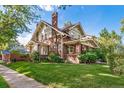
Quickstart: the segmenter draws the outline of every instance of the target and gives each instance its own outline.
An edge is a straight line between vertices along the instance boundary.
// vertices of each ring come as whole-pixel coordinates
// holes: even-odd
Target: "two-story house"
[[[58,14],[59,13],[56,12],[52,13],[52,24],[46,22],[42,20],[37,24],[35,32],[33,34],[31,39],[26,46],[29,50],[31,54],[32,51],[39,51],[40,55],[43,56],[48,56],[50,52],[53,52],[59,54],[61,58],[68,60],[73,63],[79,63],[78,57],[77,56],[84,51],[89,48],[97,48],[98,46],[96,42],[96,38],[92,36],[86,34],[83,29],[80,23],[73,24],[69,23],[64,26],[63,28],[59,28],[58,25]]]

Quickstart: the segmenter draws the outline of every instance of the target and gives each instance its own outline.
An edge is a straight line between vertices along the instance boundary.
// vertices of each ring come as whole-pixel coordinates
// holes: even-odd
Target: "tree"
[[[117,45],[121,43],[121,36],[119,35],[114,31],[108,32],[109,31],[105,28],[101,30],[103,31],[100,32],[100,37],[98,39],[99,44],[101,48],[103,48],[106,53],[108,52],[112,52]]]
[[[124,19],[121,20],[121,25],[122,25],[120,29],[123,34],[124,32]]]
[[[14,5],[10,6],[10,5],[8,6],[1,6],[2,9],[0,11],[0,45],[1,47],[5,45],[9,42],[11,42],[12,39],[14,39],[20,34],[24,32],[30,32],[30,30],[29,26],[32,22],[36,22],[40,17],[39,13],[38,15],[37,12],[39,10],[37,6],[20,6]]]
[[[119,35],[114,31],[108,32],[108,31],[105,27],[100,33],[100,38],[99,36],[98,40],[100,47],[104,52],[106,57],[107,63],[109,66],[111,71],[114,72],[114,68],[116,67],[116,61],[115,63],[116,60],[115,59],[114,52],[118,45],[121,44],[121,36]]]

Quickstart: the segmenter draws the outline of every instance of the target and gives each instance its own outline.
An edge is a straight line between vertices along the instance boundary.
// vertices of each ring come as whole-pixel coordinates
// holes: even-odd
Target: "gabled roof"
[[[26,46],[30,44],[30,41],[34,41],[34,38],[37,32],[40,32],[44,25],[47,25],[48,26],[61,35],[66,36],[70,36],[68,35],[68,31],[69,31],[74,28],[77,27],[79,27],[77,28],[81,30],[79,30],[83,36],[85,34],[83,29],[80,24],[81,23],[74,24],[67,27],[65,27],[61,29],[53,27],[52,25],[47,22],[43,20],[41,20],[37,25],[35,32],[33,34],[31,39]]]
[[[62,35],[66,35],[68,34],[64,33],[58,28],[53,27],[52,25],[47,22],[42,20],[40,23],[44,23],[46,25],[50,27],[54,30]]]
[[[62,31],[62,32],[67,33],[72,29],[74,28],[78,28],[81,34],[84,35],[85,35],[85,33],[80,23],[81,22],[74,24],[63,28]]]

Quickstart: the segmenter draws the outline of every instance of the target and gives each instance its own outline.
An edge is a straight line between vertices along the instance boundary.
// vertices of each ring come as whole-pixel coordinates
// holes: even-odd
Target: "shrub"
[[[11,59],[11,62],[17,62],[16,58],[12,58],[14,59]]]
[[[106,59],[104,51],[100,48],[95,48],[97,49],[90,49],[85,52],[91,52],[96,53],[97,57],[97,59],[103,62],[106,62]]]
[[[108,53],[107,56],[107,64],[108,64],[110,69],[112,73],[117,74],[119,75],[124,74],[124,56],[120,55],[121,54],[116,54]]]
[[[113,67],[113,71],[114,73],[119,75],[124,74],[124,65],[119,65],[121,66],[118,66],[114,68]]]
[[[50,60],[48,61],[59,63],[63,63],[64,61],[59,55],[54,53],[50,53],[48,59]]]
[[[39,52],[35,51],[31,54],[31,57],[32,61],[37,63],[41,61],[40,59],[40,55]]]
[[[113,71],[114,73],[119,75],[124,74],[124,56],[120,55],[116,55],[118,54],[114,55],[115,62],[116,66],[117,67],[113,68]]]
[[[106,57],[107,59],[107,64],[108,64],[110,69],[113,74],[114,72],[114,68],[116,67],[115,58],[113,54],[111,53],[112,54],[108,53]]]
[[[97,59],[97,57],[96,53],[91,52],[87,52],[83,54],[78,55],[80,56],[79,57],[80,62],[89,63],[95,63]]]

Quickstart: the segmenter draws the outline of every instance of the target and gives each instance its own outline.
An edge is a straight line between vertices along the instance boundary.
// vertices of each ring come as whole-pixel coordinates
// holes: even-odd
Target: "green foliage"
[[[114,70],[117,66],[116,60],[116,56],[114,54],[115,50],[119,47],[117,46],[121,44],[121,36],[119,35],[114,31],[109,32],[105,27],[100,33],[100,35],[98,39],[99,45],[105,55],[106,61],[107,59],[107,64],[108,64],[110,69],[113,74],[114,72]]]
[[[117,67],[113,68],[114,73],[120,75],[124,74],[124,53],[123,55],[121,54],[115,54],[114,56],[114,60],[116,64],[116,66]]]
[[[115,49],[117,45],[121,43],[121,36],[119,35],[114,31],[108,32],[109,31],[105,28],[100,32],[100,36],[98,38],[99,45],[100,47],[104,52],[106,54],[114,51],[114,47]]]
[[[41,62],[40,57],[40,56],[39,52],[35,51],[31,54],[31,58],[33,62],[37,63]]]
[[[20,51],[18,50],[12,50],[11,52],[12,54],[21,55]]]
[[[116,65],[114,58],[114,55],[112,54],[107,54],[106,59],[107,57],[107,62],[112,73],[114,73],[113,69],[117,66]]]
[[[90,49],[85,52],[91,52],[96,53],[97,57],[97,60],[104,62],[106,62],[105,54],[103,50],[101,48],[98,48],[94,49]]]
[[[50,53],[48,59],[50,60],[48,61],[59,63],[63,63],[64,61],[62,58],[61,59],[59,55],[54,53]]]
[[[92,52],[85,52],[87,53],[80,54],[79,57],[80,62],[89,63],[95,63],[97,59],[97,57],[96,53]]]
[[[4,6],[5,5],[1,6],[2,9],[0,11],[0,48],[2,45],[2,49],[4,45],[5,47],[5,44],[10,42],[12,39],[16,39],[16,37],[24,32],[30,32],[30,29],[28,25],[29,25],[34,22],[35,22],[40,18],[38,13],[35,11],[39,11],[38,10],[37,6],[29,6],[23,5],[25,6],[17,5],[6,5]]]
[[[2,76],[0,76],[0,88],[9,88],[9,86]]]
[[[112,54],[111,52],[111,54],[107,54],[107,55],[106,59],[107,57],[107,62],[112,73],[117,74],[119,75],[124,74],[124,54],[119,53],[121,52],[116,52],[119,50],[117,49],[114,50],[118,50]],[[123,50],[122,49],[122,51],[123,51]]]
[[[114,73],[120,75],[124,74],[124,65],[119,65],[121,66],[118,66],[113,69]]]
[[[124,19],[122,19],[121,22],[121,28],[120,29],[123,34],[124,32]]]

